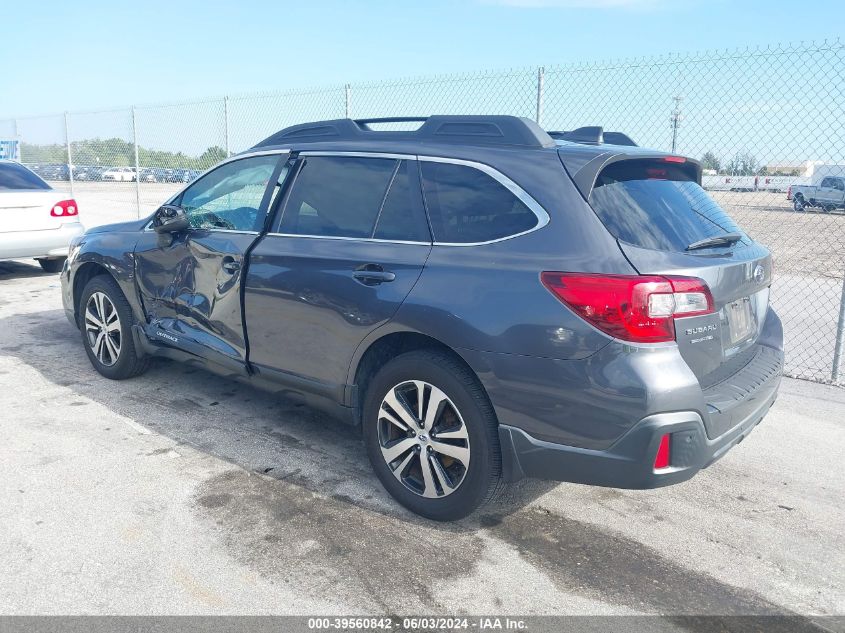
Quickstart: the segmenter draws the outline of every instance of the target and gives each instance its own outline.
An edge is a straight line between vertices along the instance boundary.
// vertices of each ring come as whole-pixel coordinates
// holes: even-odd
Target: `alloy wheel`
[[[104,292],[95,292],[89,297],[84,313],[86,337],[89,345],[98,361],[105,366],[111,366],[115,364],[120,356],[121,344],[121,332],[119,315],[113,303]]]
[[[456,491],[465,479],[470,460],[470,446],[467,428],[456,405],[442,390],[425,381],[413,380],[395,385],[383,399],[379,409],[378,438],[382,456],[395,477],[409,490],[425,498],[442,498]]]

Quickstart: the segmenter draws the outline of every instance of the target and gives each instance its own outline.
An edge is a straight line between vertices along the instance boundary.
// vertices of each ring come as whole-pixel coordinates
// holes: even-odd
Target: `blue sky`
[[[833,0],[808,1],[650,0],[457,0],[344,2],[339,0],[280,1],[250,0],[216,0],[36,1],[5,0],[0,11],[5,30],[0,58],[0,118],[189,99],[199,97],[371,81],[389,78],[576,62],[834,37],[843,33],[841,24],[818,17],[827,14],[841,15],[841,3]]]

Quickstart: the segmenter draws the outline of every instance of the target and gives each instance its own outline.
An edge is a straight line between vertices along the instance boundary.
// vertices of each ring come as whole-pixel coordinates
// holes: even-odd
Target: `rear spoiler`
[[[594,153],[585,152],[584,148],[570,149],[563,147],[558,148],[558,154],[563,165],[584,199],[588,200],[599,174],[607,167],[612,164],[623,161],[635,161],[644,160],[667,163],[685,167],[697,184],[701,185],[703,167],[697,160],[656,151],[640,150],[624,152],[598,146]]]
[[[628,135],[621,132],[605,131],[601,126],[586,126],[570,131],[549,131],[548,133],[553,139],[566,141],[580,144],[595,145],[610,144],[624,146],[632,146],[636,147],[637,145]]]

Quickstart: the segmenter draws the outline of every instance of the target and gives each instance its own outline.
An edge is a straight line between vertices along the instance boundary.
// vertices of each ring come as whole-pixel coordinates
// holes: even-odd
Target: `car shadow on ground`
[[[58,279],[58,273],[45,273],[38,263],[33,260],[31,264],[27,262],[11,260],[6,261],[0,261],[0,281],[12,279],[18,279],[34,277],[41,277],[54,276]]]
[[[431,523],[404,510],[389,497],[371,470],[359,430],[280,393],[271,393],[231,377],[221,376],[194,365],[155,358],[146,374],[126,381],[113,381],[103,378],[92,368],[83,348],[79,332],[68,323],[61,309],[0,319],[0,332],[17,332],[13,342],[0,335],[0,353],[12,354],[41,373],[47,379],[163,435],[254,472],[300,486],[312,492],[406,521]],[[465,522],[468,529],[526,506],[556,486],[555,482],[527,480],[508,486],[473,519]],[[444,529],[463,529],[460,521]]]

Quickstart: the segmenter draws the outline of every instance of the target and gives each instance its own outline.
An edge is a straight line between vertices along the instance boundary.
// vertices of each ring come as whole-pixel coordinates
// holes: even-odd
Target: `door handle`
[[[386,282],[394,281],[396,277],[395,273],[389,271],[385,271],[379,264],[365,264],[355,269],[352,276],[357,280],[366,285],[377,285]]]
[[[224,271],[230,274],[234,274],[241,269],[241,264],[233,258],[227,256],[223,260],[221,267]]]

